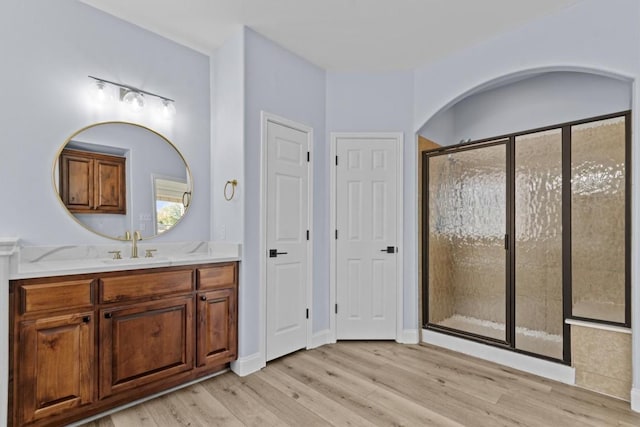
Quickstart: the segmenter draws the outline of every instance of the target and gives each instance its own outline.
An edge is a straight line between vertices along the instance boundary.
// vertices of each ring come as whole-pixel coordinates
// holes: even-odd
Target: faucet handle
[[[140,231],[134,231],[133,238],[133,239],[138,241],[143,239],[142,238]]]
[[[113,251],[108,251],[108,253],[113,254],[113,260],[122,259],[121,255],[121,251],[119,250],[115,250]]]
[[[156,249],[146,249],[145,252],[145,258],[152,258],[153,256],[153,252],[155,252],[158,250]]]

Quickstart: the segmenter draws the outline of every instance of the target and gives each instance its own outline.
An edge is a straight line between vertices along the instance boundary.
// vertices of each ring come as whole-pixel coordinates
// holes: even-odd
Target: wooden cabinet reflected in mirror
[[[60,155],[60,195],[64,204],[71,213],[103,214],[126,214],[126,172],[125,168],[126,158],[85,151],[76,150],[65,148]]]

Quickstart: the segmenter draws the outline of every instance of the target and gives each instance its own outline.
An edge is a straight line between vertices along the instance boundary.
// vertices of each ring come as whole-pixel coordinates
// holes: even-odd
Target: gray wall
[[[239,243],[243,242],[243,202],[246,185],[244,178],[244,85],[245,81],[244,70],[244,31],[238,31],[217,50],[211,58],[211,68],[212,90],[211,94],[212,114],[211,185],[212,210],[211,221],[211,239]],[[234,197],[230,202],[224,199],[224,186],[227,180],[239,180]]]
[[[404,192],[402,196],[404,200],[404,255],[403,259],[404,289],[404,328],[410,330],[418,328],[417,301],[414,295],[417,269],[413,249],[416,245],[415,233],[410,232],[415,228],[411,218],[416,218],[412,211],[416,209],[414,195],[409,184],[414,178],[408,174],[407,164],[414,161],[415,157],[416,144],[411,122],[413,95],[413,73],[407,71],[374,73],[327,72],[327,137],[333,132],[404,132]],[[324,180],[329,181],[328,170],[324,170]],[[324,203],[329,204],[328,189]],[[324,154],[328,159],[329,153],[328,148]]]
[[[112,17],[79,2],[70,0],[47,2],[32,0],[8,0],[3,2],[0,18],[0,50],[3,56],[0,78],[3,82],[3,101],[0,105],[0,124],[3,153],[0,157],[0,197],[6,201],[0,224],[0,235],[20,237],[24,245],[88,244],[109,242],[79,226],[59,203],[53,189],[51,175],[56,152],[67,138],[77,130],[92,123],[111,120],[131,121],[153,128],[167,137],[182,151],[193,172],[195,191],[189,215],[175,230],[158,239],[165,241],[205,240],[209,238],[210,197],[208,193],[209,181],[210,112],[209,103],[209,58],[140,28]],[[165,121],[148,108],[136,115],[119,105],[97,107],[89,97],[89,74],[135,86],[176,99],[177,115],[172,121]]]
[[[548,72],[535,77],[531,77],[467,97],[433,118],[421,129],[420,134],[444,145],[456,144],[462,139],[477,140],[596,116],[631,109],[631,82],[603,76],[578,72]],[[451,136],[437,140],[445,135],[439,130],[453,128]]]

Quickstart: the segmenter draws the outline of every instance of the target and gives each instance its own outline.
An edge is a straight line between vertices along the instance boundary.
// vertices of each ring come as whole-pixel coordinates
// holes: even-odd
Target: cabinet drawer
[[[21,314],[51,310],[56,310],[89,306],[93,304],[92,279],[84,279],[79,280],[42,283],[24,284],[19,286],[20,304]]]
[[[193,270],[178,270],[180,271],[159,272],[140,274],[132,274],[125,276],[104,277],[100,279],[101,284],[100,289],[100,297],[101,303],[106,303],[160,296],[170,294],[188,293],[193,291]]]
[[[197,269],[198,289],[200,290],[204,290],[225,288],[234,287],[237,283],[237,263],[228,263],[226,264],[221,264],[213,267],[201,268]]]

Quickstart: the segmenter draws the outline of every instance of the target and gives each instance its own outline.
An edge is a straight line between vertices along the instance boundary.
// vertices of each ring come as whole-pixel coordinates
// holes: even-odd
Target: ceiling
[[[85,3],[184,45],[206,54],[212,53],[231,35],[245,25],[322,68],[338,71],[380,71],[410,69],[438,60],[453,52],[466,48],[546,15],[552,14],[582,0],[184,0],[79,0]]]

